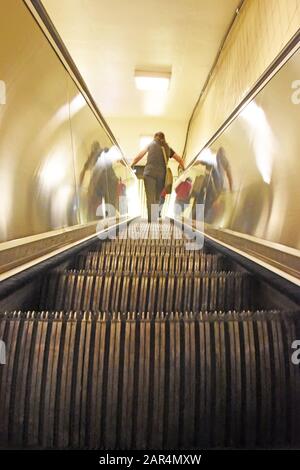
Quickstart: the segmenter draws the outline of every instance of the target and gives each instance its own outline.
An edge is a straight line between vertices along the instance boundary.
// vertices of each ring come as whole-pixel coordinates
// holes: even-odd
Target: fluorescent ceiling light
[[[149,91],[166,91],[169,89],[171,74],[171,72],[151,72],[135,70],[135,83],[138,90]]]

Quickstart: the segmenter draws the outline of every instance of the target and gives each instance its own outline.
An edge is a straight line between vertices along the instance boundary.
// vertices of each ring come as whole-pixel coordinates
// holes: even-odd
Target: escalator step
[[[299,313],[269,311],[245,312],[214,312],[155,314],[133,312],[122,315],[118,313],[42,312],[15,312],[0,315],[0,334],[7,346],[7,365],[0,368],[0,446],[8,447],[102,449],[178,449],[234,447],[259,448],[300,445],[298,426],[300,413],[300,380],[299,367],[295,367],[290,359],[292,341],[296,338],[300,326]]]
[[[172,257],[169,253],[155,255],[150,253],[149,258],[149,269],[143,272],[154,271],[178,272],[208,271],[218,271],[222,270],[222,257],[219,255],[200,253],[195,253],[192,257],[185,254],[176,254]],[[79,269],[98,271],[121,271],[136,272],[139,258],[146,256],[138,253],[132,255],[124,254],[117,256],[113,254],[108,254],[104,256],[102,252],[90,252],[85,255],[81,255],[77,263]]]
[[[74,310],[120,311],[125,314],[129,309],[129,302],[131,302],[131,309],[137,311],[148,311],[152,312],[161,311],[169,312],[179,310],[197,312],[203,310],[236,310],[251,309],[253,300],[248,294],[251,284],[251,277],[247,274],[239,272],[200,272],[175,274],[162,272],[142,273],[111,272],[75,271],[68,271],[63,273],[52,273],[46,280],[43,290],[40,309],[65,311]],[[144,260],[144,270],[149,272],[149,257]]]

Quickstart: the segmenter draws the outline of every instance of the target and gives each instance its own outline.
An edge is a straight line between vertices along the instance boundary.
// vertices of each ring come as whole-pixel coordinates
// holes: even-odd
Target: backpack
[[[166,194],[171,194],[172,190],[173,182],[173,175],[171,170],[168,166],[168,160],[166,154],[165,148],[162,146],[161,146],[165,162],[166,167],[165,186]]]

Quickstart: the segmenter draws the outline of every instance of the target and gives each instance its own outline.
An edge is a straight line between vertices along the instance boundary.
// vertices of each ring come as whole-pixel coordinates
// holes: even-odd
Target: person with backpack
[[[166,178],[168,167],[168,162],[170,158],[174,158],[178,162],[182,169],[184,169],[184,164],[183,160],[167,143],[163,132],[156,132],[153,141],[135,157],[131,165],[134,166],[147,154],[147,162],[144,169],[144,181],[147,204],[148,222],[156,221],[158,216],[160,196],[166,184]]]

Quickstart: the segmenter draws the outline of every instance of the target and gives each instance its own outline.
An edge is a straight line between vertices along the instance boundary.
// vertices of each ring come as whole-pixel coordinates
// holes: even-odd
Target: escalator
[[[96,242],[63,265],[51,270],[39,280],[31,310],[0,313],[0,336],[8,347],[6,367],[0,367],[0,448],[85,449],[176,449],[209,448],[293,448],[299,445],[300,393],[299,369],[291,361],[291,345],[300,335],[299,312],[258,293],[264,291],[264,284],[252,274],[206,243],[202,250],[186,250],[187,241],[178,227],[167,223],[149,224],[137,221],[119,232],[116,239]]]

